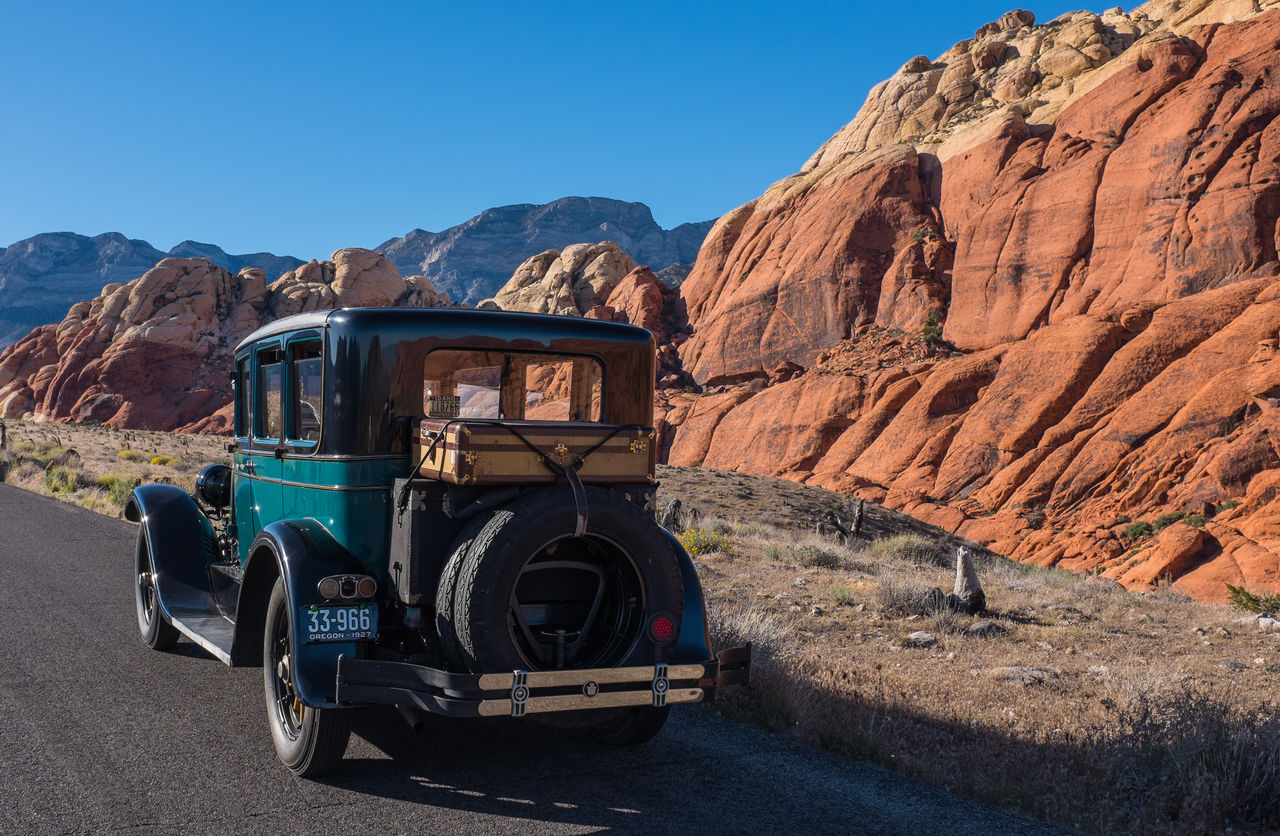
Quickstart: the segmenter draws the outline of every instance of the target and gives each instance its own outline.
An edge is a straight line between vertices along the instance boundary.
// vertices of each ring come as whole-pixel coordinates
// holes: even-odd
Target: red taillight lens
[[[318,585],[318,590],[321,596],[327,599],[333,599],[339,597],[341,590],[341,586],[338,578],[328,577],[321,580]]]
[[[658,615],[653,618],[650,624],[650,632],[652,637],[656,642],[663,643],[669,642],[674,636],[675,632],[674,622],[669,616],[663,615]]]
[[[372,598],[376,592],[377,587],[376,582],[373,578],[365,577],[360,580],[357,587],[357,596],[361,598]]]

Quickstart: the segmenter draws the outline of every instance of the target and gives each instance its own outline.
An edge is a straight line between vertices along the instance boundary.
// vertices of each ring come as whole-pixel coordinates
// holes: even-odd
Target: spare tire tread
[[[457,614],[454,607],[454,595],[459,573],[471,546],[477,535],[486,527],[489,517],[480,515],[467,523],[454,541],[450,556],[443,567],[436,591],[435,616],[437,631],[447,664],[451,668],[461,671],[465,668],[458,642],[455,624]]]

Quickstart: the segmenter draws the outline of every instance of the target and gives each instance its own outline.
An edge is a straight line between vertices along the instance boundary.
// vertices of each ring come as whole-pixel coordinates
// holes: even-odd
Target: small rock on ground
[[[991,673],[995,678],[1026,686],[1043,683],[1056,675],[1054,672],[1046,670],[1022,666],[994,668]]]
[[[937,638],[934,634],[928,631],[916,631],[909,634],[904,640],[904,645],[911,647],[928,647],[936,644]]]
[[[983,637],[994,636],[1006,632],[1004,627],[988,620],[980,620],[970,625],[965,629],[965,633],[972,636]]]

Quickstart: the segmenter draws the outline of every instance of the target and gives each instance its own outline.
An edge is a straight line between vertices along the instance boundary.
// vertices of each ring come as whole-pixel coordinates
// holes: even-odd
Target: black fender
[[[250,547],[237,606],[237,625],[231,656],[235,665],[261,664],[266,608],[277,577],[282,579],[288,598],[295,637],[306,633],[301,608],[324,602],[317,589],[318,582],[326,576],[337,574],[370,574],[361,562],[338,543],[320,522],[312,518],[272,522],[261,530]],[[361,654],[360,642],[337,642],[299,644],[295,642],[294,655],[295,690],[301,702],[310,707],[338,707],[335,699],[338,656],[355,659]]]
[[[207,566],[219,560],[216,536],[211,523],[192,497],[178,486],[161,484],[150,484],[137,487],[131,492],[124,511],[126,519],[140,523],[154,562],[156,593],[160,608],[166,620],[172,621],[176,612],[207,609],[210,593]]]
[[[704,594],[691,558],[677,538],[664,528],[663,533],[669,542],[680,566],[684,589],[683,612],[681,616],[681,629],[676,641],[674,661],[695,663],[712,659],[706,615]]]

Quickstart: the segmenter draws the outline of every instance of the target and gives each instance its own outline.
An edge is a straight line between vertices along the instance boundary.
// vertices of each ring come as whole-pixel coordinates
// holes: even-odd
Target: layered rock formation
[[[592,318],[638,325],[652,332],[658,345],[659,388],[682,387],[692,383],[692,378],[684,371],[678,355],[679,347],[689,338],[690,330],[684,302],[678,291],[645,264],[634,268],[631,259],[613,241],[600,244],[574,244],[562,251],[550,250],[527,259],[492,299],[484,300],[476,307]]]
[[[1259,589],[1280,589],[1280,455],[1268,434],[1280,404],[1280,362],[1272,359],[1280,330],[1280,78],[1280,11],[1248,0],[1185,3],[1161,0],[1127,13],[1074,13],[1039,27],[1030,12],[1011,12],[935,60],[916,58],[872,92],[857,118],[822,147],[798,173],[716,222],[682,291],[694,335],[680,349],[686,369],[709,390],[701,396],[674,394],[661,404],[670,462],[774,474],[855,492],[936,522],[1021,559],[1101,573],[1137,589],[1166,581],[1204,600],[1222,600],[1227,582]],[[1187,515],[1152,538],[1138,522],[1168,523]]]
[[[526,259],[491,299],[482,300],[477,307],[559,315],[582,316],[595,307],[605,304],[615,286],[634,266],[633,260],[613,241],[598,244],[580,243],[557,250],[548,250]]]
[[[331,261],[313,261],[286,273],[269,286],[261,268],[243,268],[237,276],[203,258],[165,258],[134,282],[108,284],[97,298],[75,304],[58,325],[43,326],[0,354],[0,417],[17,417],[29,413],[42,420],[99,421],[116,427],[226,431],[230,414],[223,408],[232,397],[226,371],[231,367],[231,353],[238,341],[265,322],[299,311],[346,306],[446,305],[450,302],[423,277],[402,279],[387,259],[369,250],[346,249],[335,252]]]
[[[295,258],[264,253],[231,255],[214,245],[185,240],[166,254],[144,241],[129,239],[117,232],[91,237],[67,233],[46,233],[22,240],[0,250],[0,348],[4,348],[40,325],[60,321],[71,305],[94,294],[106,284],[129,281],[139,276],[165,257],[202,257],[235,273],[246,267],[257,267],[273,278],[302,264]]]
[[[491,208],[457,226],[438,233],[417,229],[377,247],[405,274],[424,274],[436,287],[461,302],[472,305],[496,293],[530,254],[553,249],[561,250],[575,243],[615,242],[636,262],[650,265],[656,270],[693,261],[712,222],[684,224],[667,231],[655,222],[647,205],[596,197],[568,197],[541,205],[523,204]]]

